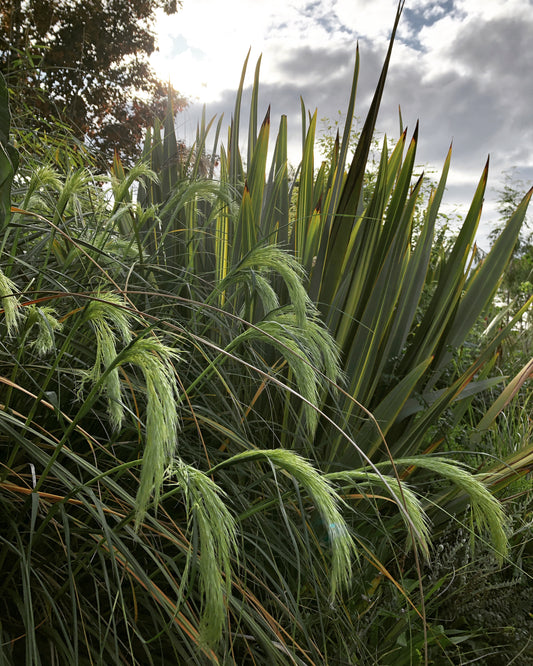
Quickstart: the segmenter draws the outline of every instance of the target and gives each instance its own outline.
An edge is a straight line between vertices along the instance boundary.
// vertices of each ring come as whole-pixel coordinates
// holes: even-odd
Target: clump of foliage
[[[494,359],[521,312],[475,347],[465,368],[454,363],[470,331],[490,305],[517,238],[530,195],[521,202],[484,262],[473,269],[472,256],[486,180],[485,169],[458,239],[436,259],[431,247],[451,156],[414,237],[413,220],[422,181],[413,178],[418,131],[408,144],[405,130],[390,152],[385,138],[372,194],[364,201],[365,171],[401,5],[383,71],[350,165],[347,161],[359,60],[357,56],[344,136],[336,144],[330,164],[314,169],[316,115],[303,110],[305,137],[296,193],[288,176],[286,118],[281,118],[269,166],[270,112],[258,126],[258,65],[250,108],[247,156],[239,150],[243,71],[227,145],[218,145],[222,121],[216,124],[214,146],[206,159],[208,135],[215,122],[202,121],[195,144],[185,156],[175,140],[172,103],[162,126],[157,120],[145,139],[142,160],[129,170],[116,156],[111,173],[102,175],[82,165],[62,171],[26,154],[20,166],[10,142],[6,87],[1,88],[1,247],[0,500],[2,504],[0,650],[4,663],[69,663],[230,663],[307,664],[428,662],[430,645],[442,650],[447,630],[427,612],[436,591],[423,566],[433,558],[432,538],[452,516],[467,516],[471,545],[483,540],[496,567],[509,560],[509,537],[506,513],[492,491],[528,470],[530,446],[480,473],[439,449],[447,426],[459,425],[473,398],[502,383],[491,375]],[[487,431],[508,403],[508,392],[523,387],[526,377],[518,373],[473,424],[473,435]],[[214,179],[216,154],[220,156],[220,177]]]
[[[443,625],[447,639],[443,641],[448,657],[454,661],[476,659],[489,666],[496,666],[502,663],[512,663],[524,666],[532,662],[533,654],[531,603],[532,552],[531,531],[531,484],[522,482],[520,491],[508,495],[505,501],[510,517],[510,541],[512,546],[509,559],[504,567],[497,567],[489,549],[481,542],[472,551],[468,529],[451,527],[435,542],[435,553],[428,575],[429,582],[439,588],[431,604]],[[434,645],[432,652],[435,658],[439,658],[438,648]]]
[[[503,277],[500,289],[500,297],[504,304],[510,309],[525,302],[533,292],[533,232],[530,221],[527,217],[515,246],[512,259]],[[500,219],[491,232],[490,237],[493,241],[498,236],[498,232],[509,218],[516,203],[524,194],[527,188],[524,182],[517,178],[512,170],[505,173],[503,185],[499,191],[498,208]],[[532,324],[530,311],[521,320],[519,327],[522,339],[526,341],[529,353],[531,350],[531,332]],[[529,336],[526,334],[529,329]]]
[[[24,120],[26,128],[54,134],[59,120],[80,141],[90,140],[110,164],[115,149],[129,164],[137,157],[143,133],[155,115],[163,116],[169,91],[168,85],[158,80],[148,61],[156,46],[153,24],[156,11],[162,9],[169,15],[176,13],[181,2],[162,0],[106,0],[102,2],[61,2],[45,0],[1,0],[0,5],[0,67],[13,91],[18,124]],[[176,109],[185,106],[186,100],[175,91],[170,89]]]

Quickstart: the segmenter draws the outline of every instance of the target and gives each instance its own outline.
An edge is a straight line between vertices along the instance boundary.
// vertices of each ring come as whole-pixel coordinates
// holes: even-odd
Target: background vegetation
[[[509,210],[488,254],[480,258],[474,244],[487,178],[486,167],[460,231],[454,238],[438,232],[450,154],[433,189],[414,176],[418,131],[381,144],[378,164],[369,170],[369,157],[395,31],[371,107],[348,160],[359,58],[343,131],[334,141],[327,161],[315,165],[316,114],[302,106],[302,159],[294,178],[288,176],[286,119],[281,117],[272,141],[270,112],[258,122],[259,63],[255,72],[246,149],[239,147],[245,63],[227,143],[220,143],[222,121],[204,119],[188,152],[176,142],[171,98],[165,119],[146,131],[141,159],[129,169],[116,155],[111,171],[102,173],[76,139],[37,144],[30,128],[11,121],[6,83],[0,88],[0,299],[0,340],[1,664],[59,664],[294,664],[531,663],[531,483],[528,474],[533,459],[530,411],[531,296],[506,285],[531,192]]]
[[[156,48],[154,21],[156,10],[161,9],[168,15],[176,13],[181,3],[174,0],[119,0],[59,2],[55,0],[0,0],[0,70],[6,78],[12,92],[11,103],[15,112],[15,122],[51,135],[53,141],[60,127],[65,126],[62,135],[69,134],[82,143],[90,141],[93,154],[109,169],[115,149],[130,166],[139,156],[139,147],[145,128],[152,123],[154,116],[163,117],[167,98],[170,93],[176,110],[185,106],[187,101],[167,84],[159,80],[150,66],[148,58]]]

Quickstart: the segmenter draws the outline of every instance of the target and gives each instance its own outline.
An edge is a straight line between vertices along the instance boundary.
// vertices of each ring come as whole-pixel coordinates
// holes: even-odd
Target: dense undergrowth
[[[519,234],[530,196],[525,196],[483,261],[476,259],[474,240],[488,174],[484,169],[470,209],[454,242],[435,246],[435,233],[451,155],[447,156],[440,181],[425,203],[420,201],[422,179],[412,180],[419,132],[402,132],[392,151],[385,140],[371,192],[365,192],[365,171],[391,49],[350,165],[347,160],[359,56],[344,131],[326,164],[314,165],[316,115],[303,108],[304,137],[301,163],[293,180],[288,175],[286,118],[281,118],[269,165],[270,116],[258,126],[258,65],[250,108],[247,153],[238,148],[244,70],[227,143],[219,146],[221,123],[204,122],[188,155],[175,141],[172,110],[148,132],[141,163],[126,171],[117,158],[109,175],[96,172],[74,147],[52,145],[50,151],[14,118],[12,147],[6,84],[1,91],[0,411],[0,521],[0,664],[360,664],[465,663],[474,655],[490,665],[505,656],[531,664],[531,618],[526,601],[531,579],[531,489],[527,473],[533,460],[527,386],[531,360],[504,377],[497,367],[501,352],[532,300],[503,314],[493,300]]]

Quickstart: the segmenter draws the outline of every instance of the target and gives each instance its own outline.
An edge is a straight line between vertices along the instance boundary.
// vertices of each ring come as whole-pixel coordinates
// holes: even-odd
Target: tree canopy
[[[149,63],[149,57],[156,49],[154,26],[156,10],[162,9],[169,15],[177,13],[179,1],[161,0],[0,0],[0,66],[15,94],[22,93],[25,107],[32,110],[33,120],[42,123],[53,117],[66,123],[80,140],[87,138],[109,158],[115,149],[119,149],[122,157],[128,160],[136,156],[144,128],[152,123],[154,115],[163,115],[170,87],[158,79]],[[170,92],[175,110],[179,110],[186,105],[186,100],[171,88]]]

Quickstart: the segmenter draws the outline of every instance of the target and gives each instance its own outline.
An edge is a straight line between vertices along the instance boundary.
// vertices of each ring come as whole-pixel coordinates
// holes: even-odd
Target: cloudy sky
[[[497,220],[495,202],[503,171],[515,166],[517,176],[529,185],[533,184],[533,0],[407,0],[394,49],[377,129],[396,139],[398,132],[398,105],[402,111],[403,122],[411,129],[420,121],[418,162],[436,170],[436,177],[453,140],[453,155],[446,199],[449,208],[465,214],[489,152],[491,161],[488,192],[482,222],[481,245],[491,222]],[[158,25],[159,51],[152,59],[157,72],[195,102],[177,118],[179,136],[190,142],[194,137],[198,115],[205,102],[208,117],[223,113],[228,124],[244,60],[251,46],[247,83],[251,86],[256,60],[262,53],[260,113],[271,103],[274,128],[281,114],[288,115],[292,162],[299,162],[300,122],[300,95],[310,111],[318,107],[318,117],[334,118],[347,107],[357,41],[361,63],[355,114],[364,119],[384,58],[397,4],[395,0],[183,0],[182,8],[175,17],[162,16]]]

